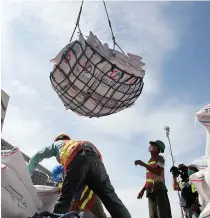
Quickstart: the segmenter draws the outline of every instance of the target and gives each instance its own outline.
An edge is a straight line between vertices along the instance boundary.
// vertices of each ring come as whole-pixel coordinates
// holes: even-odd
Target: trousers
[[[96,197],[96,201],[92,208],[90,208],[90,212],[94,215],[94,218],[107,218],[107,217],[104,211],[101,201],[98,197],[97,195]]]
[[[125,206],[122,202],[118,197],[112,185],[104,165],[96,153],[92,152],[86,152],[84,151],[77,154],[72,161],[68,166],[66,170],[63,184],[60,195],[55,205],[54,209],[54,213],[66,213],[69,209],[74,196],[76,192],[86,185],[99,197],[110,214],[112,218],[132,218],[129,212]]]
[[[198,211],[194,211],[189,207],[183,207],[183,208],[185,215],[186,218],[198,218],[200,214]]]
[[[157,190],[159,191],[155,191],[148,196],[149,213],[149,217],[152,218],[172,218],[171,211],[170,203],[169,200],[168,195],[166,190]]]

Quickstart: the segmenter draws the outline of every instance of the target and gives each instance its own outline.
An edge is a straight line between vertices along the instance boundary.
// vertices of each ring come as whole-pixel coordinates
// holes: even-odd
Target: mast
[[[169,143],[170,153],[172,159],[173,167],[175,165],[175,161],[172,150],[172,147],[169,135],[170,133],[170,127],[169,126],[165,126],[164,129],[166,132],[166,136],[168,140]],[[181,202],[181,198],[180,193],[178,190],[177,192],[179,200],[180,204]],[[182,218],[184,218],[184,215],[181,205],[180,206]]]

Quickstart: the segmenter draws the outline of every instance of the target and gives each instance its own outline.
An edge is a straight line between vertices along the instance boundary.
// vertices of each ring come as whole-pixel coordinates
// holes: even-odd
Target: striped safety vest
[[[87,211],[91,209],[95,203],[96,201],[96,194],[87,186],[86,185],[82,192],[79,202],[79,206],[78,204],[79,209],[83,211]],[[63,183],[61,182],[58,183],[58,188],[61,190]],[[74,202],[73,203],[74,205]]]
[[[145,188],[151,192],[151,194],[154,190],[154,184],[156,181],[160,181],[164,182],[165,181],[164,174],[164,169],[161,176],[159,176],[153,173],[148,170],[146,172],[146,179]],[[148,163],[149,166],[155,168],[158,166],[156,164],[157,162],[158,157],[156,160],[152,160],[152,158]]]
[[[97,148],[91,143],[86,141],[85,141],[67,140],[65,140],[65,145],[61,148],[60,152],[60,156],[59,163],[64,166],[64,170],[66,170],[66,169],[69,164],[73,159],[77,153],[83,149],[83,145],[86,143],[90,144],[93,149],[94,150],[98,153],[100,158],[102,159],[101,155]]]
[[[196,185],[192,184],[189,183],[190,186],[191,184],[191,189],[192,193],[195,193],[196,191],[195,186]],[[184,182],[180,181],[178,183],[179,188],[182,189],[183,189],[184,185],[183,187]]]
[[[86,141],[67,140],[66,139],[64,146],[61,148],[60,153],[60,158],[59,163],[64,166],[64,170],[66,170],[66,169],[71,161],[72,161],[76,154],[84,148],[84,144],[86,143],[90,144],[93,150],[94,151],[99,154],[98,155],[102,161],[102,156],[101,154],[95,146],[91,143],[87,141]],[[94,192],[87,187],[86,185],[82,193],[79,204],[81,210],[88,210],[92,207],[96,200],[96,196]]]

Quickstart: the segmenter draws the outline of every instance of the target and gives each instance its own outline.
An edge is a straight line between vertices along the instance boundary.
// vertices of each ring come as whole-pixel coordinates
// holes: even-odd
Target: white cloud
[[[137,200],[136,195],[143,184],[144,170],[135,167],[133,163],[136,158],[146,161],[149,157],[147,150],[148,141],[152,140],[161,139],[167,143],[163,126],[169,125],[172,131],[171,136],[174,152],[177,156],[197,146],[200,137],[205,137],[202,127],[194,128],[194,114],[204,105],[196,105],[189,100],[185,102],[177,97],[172,93],[168,98],[163,98],[164,94],[162,88],[162,70],[165,63],[165,57],[172,52],[179,46],[180,36],[183,30],[180,16],[176,21],[176,26],[174,19],[166,16],[164,12],[171,9],[171,3],[167,2],[120,2],[109,2],[107,5],[116,37],[123,49],[141,55],[146,65],[145,87],[135,106],[112,116],[96,119],[83,118],[76,115],[71,111],[67,113],[50,85],[49,78],[49,73],[52,68],[50,60],[68,41],[75,23],[79,6],[78,2],[62,2],[52,1],[48,2],[20,1],[3,1],[3,34],[2,38],[3,42],[2,49],[4,55],[2,61],[2,86],[11,96],[3,130],[3,138],[18,146],[26,153],[31,156],[39,149],[51,143],[54,136],[63,131],[69,133],[74,138],[91,140],[100,149],[104,157],[104,161],[117,192],[131,212],[132,217],[147,217],[147,199]],[[81,19],[81,29],[87,33],[91,30],[102,40],[111,43],[111,38],[102,2],[89,2],[85,1],[83,13]],[[170,188],[170,177],[169,170],[171,163],[169,155],[167,150],[166,155],[167,160],[166,173],[170,199],[174,218],[180,217],[179,206],[176,194]],[[50,169],[56,164],[55,160],[47,160],[42,163]]]
[[[23,84],[19,81],[13,81],[12,84],[13,87],[18,94],[29,95],[36,95],[37,93],[37,91],[28,86]]]

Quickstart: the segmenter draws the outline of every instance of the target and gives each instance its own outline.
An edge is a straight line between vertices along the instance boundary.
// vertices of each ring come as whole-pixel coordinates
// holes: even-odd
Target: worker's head
[[[149,144],[150,142],[149,151],[153,156],[158,155],[160,153],[164,153],[165,147],[165,145],[162,141],[158,140],[156,141],[150,141]]]
[[[70,140],[71,139],[67,134],[61,133],[63,134],[60,134],[57,136],[56,137],[54,140],[54,142],[61,140]]]
[[[189,176],[190,176],[195,173],[199,171],[197,167],[194,165],[189,165],[188,168],[188,173],[187,171],[188,175]]]

